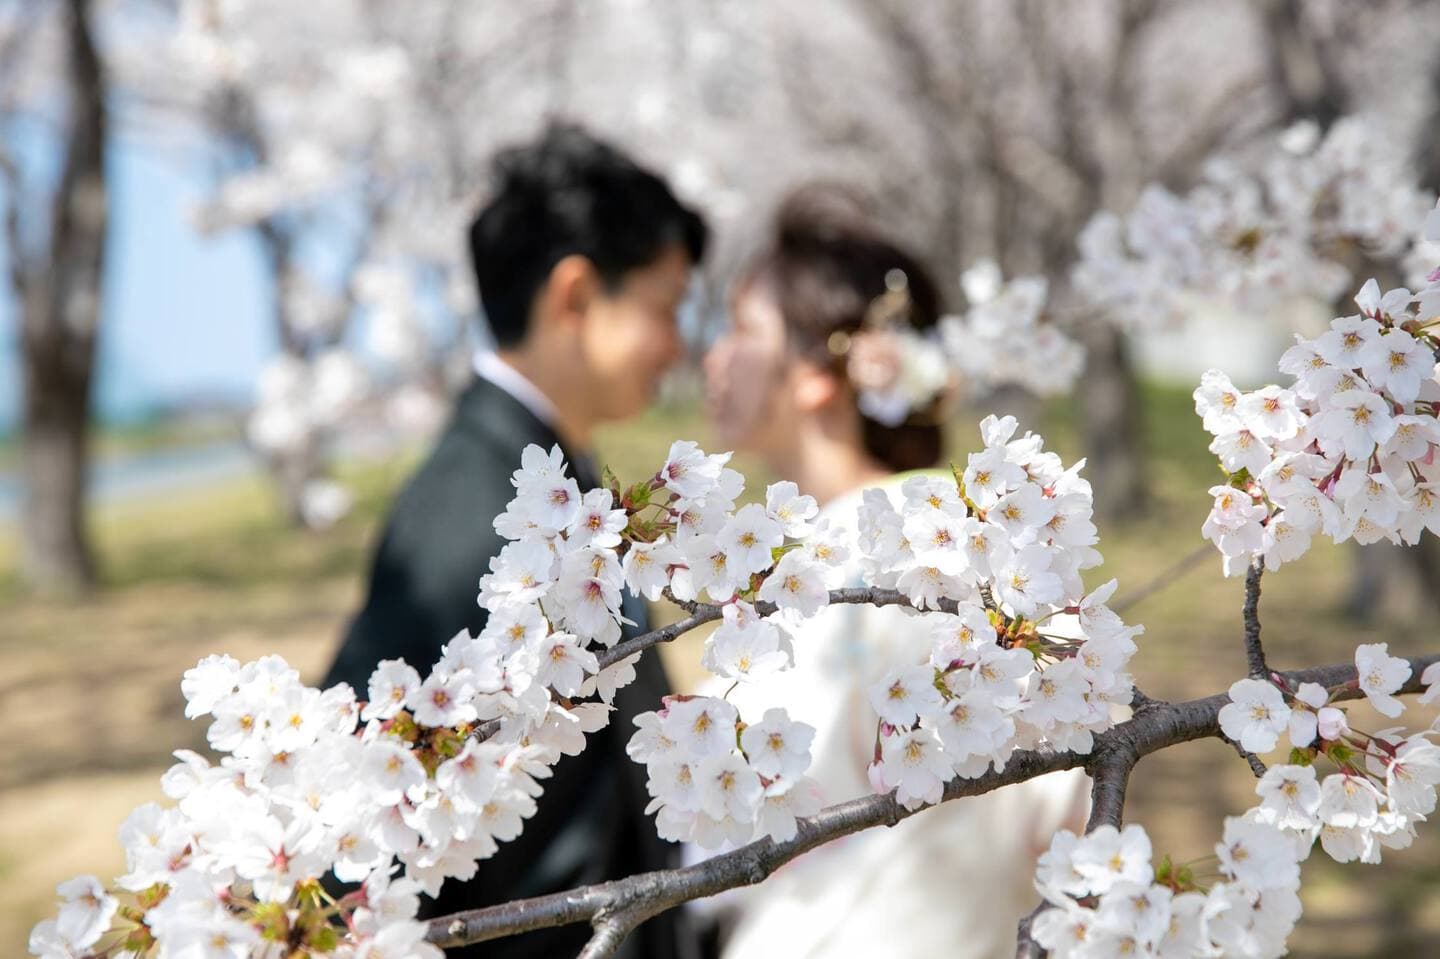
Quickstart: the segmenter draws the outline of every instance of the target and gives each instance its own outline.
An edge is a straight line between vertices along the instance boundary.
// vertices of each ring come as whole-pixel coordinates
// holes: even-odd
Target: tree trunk
[[[263,252],[271,270],[273,295],[272,307],[274,324],[282,353],[302,363],[308,362],[309,345],[292,321],[290,288],[298,280],[295,253],[295,237],[276,221],[266,220],[259,223],[258,232]],[[323,468],[316,438],[312,434],[299,451],[266,453],[263,461],[269,473],[282,513],[293,529],[308,529],[303,507],[304,491],[311,482],[321,477]]]
[[[304,506],[306,489],[324,475],[317,451],[312,444],[304,449],[293,453],[265,457],[281,510],[289,525],[298,530],[311,528]]]
[[[1147,505],[1146,468],[1140,391],[1125,335],[1106,322],[1088,322],[1077,327],[1087,352],[1086,368],[1078,386],[1082,438],[1087,458],[1086,472],[1094,491],[1095,516],[1112,522],[1134,520],[1143,514]]]
[[[83,590],[94,584],[94,562],[85,527],[85,495],[88,415],[99,313],[106,223],[104,77],[91,32],[89,0],[68,0],[66,40],[70,92],[66,152],[61,177],[52,202],[48,258],[22,275],[23,466],[22,574],[30,588],[47,593]]]
[[[85,487],[87,467],[87,421],[91,373],[87,344],[71,342],[57,350],[26,349],[23,430],[21,445],[21,472],[24,485],[22,570],[27,586],[43,594],[71,594],[87,590],[94,582],[94,563],[85,525]]]

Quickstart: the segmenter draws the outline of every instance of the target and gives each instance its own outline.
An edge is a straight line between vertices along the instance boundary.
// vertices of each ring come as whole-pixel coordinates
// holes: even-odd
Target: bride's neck
[[[770,465],[779,478],[793,480],[803,493],[812,496],[822,505],[856,489],[878,483],[890,475],[890,471],[867,454],[857,437],[840,436],[823,429],[801,428],[783,450],[777,450],[770,458]]]

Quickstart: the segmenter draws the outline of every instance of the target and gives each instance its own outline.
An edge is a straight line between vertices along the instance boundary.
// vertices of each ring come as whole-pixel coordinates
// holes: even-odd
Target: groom
[[[495,192],[470,229],[469,241],[480,297],[496,348],[475,357],[476,379],[462,395],[438,444],[393,507],[375,558],[367,600],[348,631],[325,685],[345,681],[364,699],[370,674],[381,659],[403,658],[424,675],[459,629],[479,633],[487,614],[476,602],[479,580],[504,544],[491,524],[515,493],[509,479],[526,444],[560,445],[582,491],[599,483],[591,456],[593,430],[599,423],[631,417],[646,408],[662,375],[681,355],[675,317],[706,244],[706,228],[698,215],[680,203],[660,178],[574,126],[552,126],[536,142],[500,153],[494,161]],[[643,813],[647,800],[644,770],[623,753],[636,713],[656,708],[670,688],[656,656],[647,654],[636,664],[637,680],[618,694],[611,720],[579,756],[562,758],[523,833],[480,864],[473,881],[449,881],[421,915],[440,915],[671,866],[673,856]],[[451,951],[448,955],[492,959],[577,955],[590,936],[588,925],[570,925]],[[686,959],[699,953],[679,911],[670,911],[638,927],[619,954],[628,959]],[[646,629],[644,606],[627,597],[624,614]]]

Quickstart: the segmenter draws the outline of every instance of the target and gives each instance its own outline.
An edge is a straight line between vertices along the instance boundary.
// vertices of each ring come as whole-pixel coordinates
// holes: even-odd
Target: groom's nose
[[[677,364],[684,357],[684,350],[677,323],[673,319],[665,328],[661,354],[664,371],[668,370]]]

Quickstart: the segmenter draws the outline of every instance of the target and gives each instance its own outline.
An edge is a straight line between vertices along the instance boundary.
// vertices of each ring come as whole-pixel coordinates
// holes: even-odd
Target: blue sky
[[[196,396],[250,397],[258,370],[276,344],[265,313],[270,280],[251,237],[243,231],[203,238],[187,224],[187,210],[204,185],[186,177],[177,163],[128,141],[113,142],[110,156],[111,216],[98,373],[97,412],[104,420],[132,420],[157,404],[172,404]],[[0,296],[0,429],[14,424],[19,404],[17,321],[13,302]]]

